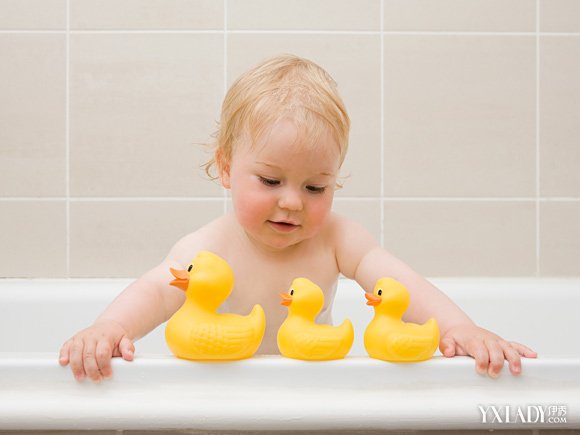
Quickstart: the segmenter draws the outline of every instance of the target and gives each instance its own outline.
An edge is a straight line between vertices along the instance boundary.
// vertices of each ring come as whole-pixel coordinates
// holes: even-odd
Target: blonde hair
[[[210,173],[215,165],[219,171],[229,165],[235,146],[249,139],[251,145],[255,145],[260,135],[282,118],[290,118],[295,124],[300,136],[301,143],[307,146],[316,146],[321,135],[329,131],[339,147],[340,162],[341,166],[347,153],[350,121],[347,111],[337,91],[337,84],[326,71],[312,61],[292,55],[280,55],[266,60],[252,68],[236,80],[227,93],[223,101],[221,115],[214,142],[210,145],[214,151],[214,157],[204,165],[206,172],[211,179],[218,179]]]

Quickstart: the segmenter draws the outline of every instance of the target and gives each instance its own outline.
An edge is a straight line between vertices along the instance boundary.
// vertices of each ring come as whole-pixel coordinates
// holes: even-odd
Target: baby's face
[[[241,145],[234,151],[228,170],[221,173],[223,186],[230,189],[236,216],[240,224],[253,241],[270,250],[282,250],[314,236],[320,231],[331,209],[340,159],[338,147],[330,133],[322,135],[317,145],[312,147],[299,144],[297,131],[292,121],[285,119],[275,124],[272,129],[261,138],[256,146]]]

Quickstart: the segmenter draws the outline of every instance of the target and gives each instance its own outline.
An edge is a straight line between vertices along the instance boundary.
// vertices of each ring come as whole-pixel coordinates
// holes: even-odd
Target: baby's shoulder
[[[361,247],[361,249],[369,249],[377,244],[374,236],[363,226],[357,222],[351,219],[333,212],[328,221],[327,236],[338,255],[347,254],[351,251],[353,247]]]
[[[363,226],[352,220],[334,213],[329,222],[329,230],[333,246],[338,267],[341,273],[346,277],[353,278],[363,256],[378,245],[378,241]]]
[[[223,256],[227,245],[227,241],[231,236],[231,225],[228,221],[227,215],[215,219],[207,224],[184,236],[175,243],[168,256],[174,263],[186,264],[192,260],[199,251],[210,251]]]
[[[332,212],[328,218],[326,226],[326,234],[333,240],[341,239],[345,237],[350,237],[366,231],[366,229],[353,220],[346,217],[335,212]]]

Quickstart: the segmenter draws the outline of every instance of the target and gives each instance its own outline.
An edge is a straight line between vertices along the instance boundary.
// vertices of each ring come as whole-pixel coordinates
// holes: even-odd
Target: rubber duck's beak
[[[365,293],[365,296],[367,300],[367,305],[375,306],[379,305],[382,300],[380,297],[370,293]]]
[[[170,285],[177,287],[184,291],[187,291],[188,286],[189,282],[189,275],[187,271],[185,270],[179,270],[171,268],[170,267],[170,271],[172,274],[176,279],[170,282]]]
[[[282,298],[281,305],[288,306],[290,306],[292,302],[292,297],[287,293],[280,293],[280,295]]]

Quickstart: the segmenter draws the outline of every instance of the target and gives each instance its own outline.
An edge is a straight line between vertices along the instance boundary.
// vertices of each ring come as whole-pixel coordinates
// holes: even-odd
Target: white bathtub
[[[448,359],[439,356],[427,362],[415,364],[396,364],[373,360],[365,356],[361,335],[372,314],[360,289],[351,281],[341,279],[334,314],[336,324],[346,317],[353,319],[356,333],[355,342],[348,359],[329,362],[302,362],[275,356],[263,356],[232,363],[198,363],[178,360],[170,355],[164,344],[162,326],[137,343],[136,360],[130,363],[119,359],[113,361],[114,379],[99,384],[75,382],[69,369],[58,366],[57,352],[62,342],[74,332],[87,325],[129,281],[123,280],[0,280],[0,429],[142,429],[183,428],[217,430],[455,429],[580,428],[580,328],[576,319],[580,304],[580,279],[438,279],[432,281],[448,294],[479,323],[510,339],[528,344],[540,353],[538,360],[523,360],[523,375],[513,378],[505,367],[501,378],[493,380],[475,373],[473,360],[463,357]]]

